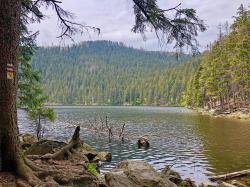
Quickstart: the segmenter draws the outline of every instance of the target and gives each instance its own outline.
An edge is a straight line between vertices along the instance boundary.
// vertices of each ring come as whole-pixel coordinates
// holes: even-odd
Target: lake
[[[47,122],[45,132],[46,137],[62,140],[70,139],[77,123],[81,126],[81,136],[84,141],[99,150],[110,151],[113,156],[112,161],[103,163],[101,171],[106,172],[114,167],[120,161],[126,159],[145,159],[158,170],[162,170],[166,165],[170,165],[184,177],[188,177],[199,183],[208,181],[209,176],[219,174],[241,170],[250,168],[250,126],[249,122],[222,118],[215,118],[201,115],[189,109],[178,107],[142,107],[91,106],[87,107],[56,107],[55,110],[57,114],[57,121],[53,123]],[[116,139],[109,143],[107,135],[99,135],[90,131],[86,124],[96,125],[98,120],[97,116],[108,116],[108,123],[116,126],[120,126],[125,122],[125,143],[122,143]],[[29,132],[34,133],[35,125],[28,121],[24,111],[20,110],[18,112],[20,132]],[[150,149],[138,149],[137,140],[141,135],[149,134]]]

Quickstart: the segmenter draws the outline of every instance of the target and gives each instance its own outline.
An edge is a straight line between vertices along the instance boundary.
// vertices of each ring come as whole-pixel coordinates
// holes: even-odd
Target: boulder
[[[96,163],[100,161],[111,161],[112,157],[112,154],[109,152],[99,152],[97,151],[89,145],[85,143],[82,143],[80,149],[81,153],[82,151],[84,155],[88,158],[90,162],[94,162]]]
[[[111,161],[112,157],[112,154],[109,152],[98,152],[95,158],[96,160],[96,158],[100,160],[101,161]]]
[[[187,179],[184,179],[180,185],[180,186],[185,187],[196,187],[198,186],[194,183],[196,182],[194,182],[189,178],[185,178]]]
[[[96,157],[98,153],[96,150],[89,145],[85,143],[82,143],[80,149],[80,150],[84,155],[85,156],[88,158],[89,162],[93,162],[93,161]]]
[[[113,187],[127,187],[131,186],[132,187],[133,185],[133,183],[124,172],[123,170],[119,169],[115,169],[110,172],[105,174],[105,180],[108,185],[108,186]]]
[[[113,187],[126,187],[130,186],[137,187],[177,187],[177,186],[166,178],[162,177],[160,173],[159,173],[149,164],[145,161],[139,160],[125,160],[127,161],[122,161],[116,168],[105,174],[105,179],[108,186]]]
[[[81,146],[81,151],[94,151],[94,148],[93,148],[89,145],[85,143],[82,143]]]
[[[183,181],[179,173],[175,171],[171,170],[172,169],[168,166],[167,166],[162,170],[161,174],[164,178],[165,177],[174,183],[179,186],[182,182]]]
[[[93,161],[97,162],[97,159],[95,159],[98,153],[94,151],[85,151],[83,152],[84,156],[86,156],[88,158],[89,162],[95,162]]]
[[[37,142],[38,141],[36,136],[33,135],[28,133],[24,133],[26,134],[20,134],[19,137],[20,142],[23,149],[27,149],[29,147],[33,144]]]
[[[53,153],[55,152],[64,146],[67,145],[65,142],[63,142],[52,140],[42,140],[38,142],[35,142],[37,143],[31,145],[25,152],[26,155],[43,155],[47,153]]]

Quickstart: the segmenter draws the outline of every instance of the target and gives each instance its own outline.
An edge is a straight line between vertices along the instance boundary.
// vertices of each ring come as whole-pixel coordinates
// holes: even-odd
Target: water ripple
[[[230,159],[235,162],[230,165],[223,162],[221,154],[226,154],[220,152],[220,147],[224,147],[224,152],[228,151],[228,157],[234,148],[228,147],[228,140],[221,141],[215,138],[226,138],[215,136],[219,131],[214,130],[215,126],[211,127],[210,123],[215,121],[196,115],[189,110],[182,108],[145,107],[84,107],[68,108],[63,107],[56,110],[59,119],[54,123],[47,123],[45,131],[46,137],[53,138],[60,140],[67,140],[73,133],[75,125],[72,120],[78,122],[81,126],[81,135],[84,140],[98,150],[103,150],[112,152],[113,157],[111,162],[104,162],[101,171],[106,172],[115,167],[117,163],[125,159],[145,159],[158,170],[162,170],[166,165],[170,165],[184,177],[188,177],[198,182],[208,182],[208,177],[214,173],[218,173],[239,167],[240,164],[243,167],[249,167],[250,159],[250,151],[244,148],[241,143],[243,138],[250,138],[250,127],[242,131],[242,136],[236,136],[234,144],[242,148],[237,150],[238,154],[234,159],[225,157],[225,159]],[[108,144],[108,138],[103,135],[98,136],[90,132],[85,124],[87,119],[94,118],[96,114],[101,112],[108,115],[111,122],[116,123],[126,123],[125,132],[133,135],[131,140],[123,144],[115,140]],[[35,125],[27,120],[25,111],[18,111],[19,126],[20,132],[25,132],[34,133]],[[144,134],[150,133],[150,148],[146,150],[138,148],[136,144],[137,138]],[[223,128],[223,133],[230,133]],[[245,146],[249,146],[250,143]]]

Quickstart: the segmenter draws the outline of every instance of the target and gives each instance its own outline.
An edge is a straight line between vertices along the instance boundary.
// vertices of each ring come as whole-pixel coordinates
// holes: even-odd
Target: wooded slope
[[[46,94],[49,95],[49,103],[64,104],[80,104],[91,105],[95,104],[102,105],[121,105],[125,104],[138,105],[144,104],[147,105],[179,105],[181,102],[182,92],[186,89],[185,85],[189,77],[198,65],[199,61],[185,63],[192,58],[187,55],[182,55],[178,60],[175,53],[154,52],[150,52],[127,47],[121,43],[106,41],[96,41],[94,42],[86,42],[68,47],[46,47],[39,48],[33,58],[32,62],[33,66],[41,71]]]
[[[187,105],[191,106],[200,107],[211,109],[215,109],[222,112],[226,112],[230,113],[239,110],[246,112],[250,112],[250,12],[242,6],[238,10],[238,14],[230,28],[226,28],[225,32],[220,31],[218,40],[211,46],[209,50],[204,53],[202,58],[202,62],[195,74],[190,81],[188,87],[187,86],[186,99]]]

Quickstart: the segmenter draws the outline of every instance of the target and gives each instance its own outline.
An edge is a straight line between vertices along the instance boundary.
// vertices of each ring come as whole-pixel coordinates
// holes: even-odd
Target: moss
[[[49,140],[43,140],[41,141],[36,143],[32,145],[25,152],[26,155],[43,155],[47,153],[53,153],[55,149],[59,149],[64,146],[66,145],[66,143],[57,141]]]
[[[89,163],[87,166],[87,168],[88,172],[89,172],[94,175],[97,176],[98,176],[97,165],[98,164],[93,163]]]

